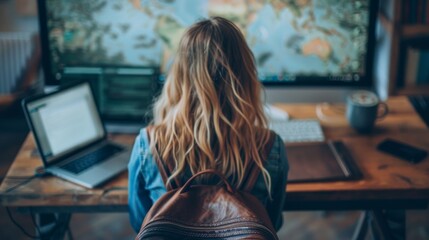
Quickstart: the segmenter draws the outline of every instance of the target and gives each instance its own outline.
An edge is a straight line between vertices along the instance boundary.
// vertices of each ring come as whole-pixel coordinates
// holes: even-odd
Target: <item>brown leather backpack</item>
[[[136,238],[137,239],[278,239],[276,233],[266,210],[260,201],[254,196],[250,192],[258,177],[260,170],[254,163],[247,170],[247,177],[246,184],[242,190],[238,190],[232,187],[223,175],[214,170],[206,170],[198,173],[193,176],[181,187],[169,191],[156,201],[147,214],[143,222],[141,229]],[[223,185],[192,185],[193,180],[203,174],[216,174],[222,181]],[[165,183],[168,169],[161,163],[159,159],[155,160]],[[272,136],[269,145],[265,148],[264,157],[270,151],[275,138]],[[172,185],[167,185],[167,189]]]

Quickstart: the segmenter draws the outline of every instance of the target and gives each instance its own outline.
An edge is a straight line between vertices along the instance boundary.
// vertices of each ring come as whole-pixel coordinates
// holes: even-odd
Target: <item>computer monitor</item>
[[[69,67],[103,65],[159,67],[162,76],[167,72],[171,63],[180,38],[186,28],[201,18],[217,15],[225,17],[236,23],[243,32],[255,56],[260,79],[265,85],[322,86],[369,86],[371,83],[375,18],[378,5],[377,1],[369,0],[290,0],[286,1],[244,0],[171,0],[156,1],[144,0],[116,1],[96,0],[90,1],[78,0],[48,0],[38,1],[43,50],[43,64],[48,84],[57,84],[63,79],[64,71]]]
[[[342,101],[350,88],[368,88],[372,85],[375,23],[378,7],[378,0],[274,0],[270,1],[262,0],[166,0],[158,1],[144,0],[116,1],[96,0],[92,1],[76,0],[47,0],[38,2],[43,54],[43,66],[47,85],[58,84],[79,79],[92,80],[101,114],[105,120],[140,120],[142,115],[147,116],[154,94],[158,92],[172,62],[180,38],[186,28],[200,19],[216,15],[225,17],[236,23],[243,32],[248,43],[254,54],[260,81],[265,85],[265,102]],[[140,76],[138,72],[145,72],[145,69],[153,69],[157,75]],[[153,87],[147,88],[143,86],[134,87],[140,80]],[[142,89],[146,90],[143,102],[137,97]],[[132,72],[135,74],[124,76],[117,72]],[[129,68],[143,68],[136,71]],[[103,88],[111,89],[103,92]]]

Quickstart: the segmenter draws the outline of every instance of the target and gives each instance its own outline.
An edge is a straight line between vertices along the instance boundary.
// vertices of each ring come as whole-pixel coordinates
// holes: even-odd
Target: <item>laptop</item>
[[[107,134],[96,105],[90,84],[86,81],[53,92],[32,97],[23,100],[22,104],[28,124],[33,133],[42,160],[46,171],[57,176],[89,188],[94,188],[126,169],[130,155],[130,149],[107,140]]]

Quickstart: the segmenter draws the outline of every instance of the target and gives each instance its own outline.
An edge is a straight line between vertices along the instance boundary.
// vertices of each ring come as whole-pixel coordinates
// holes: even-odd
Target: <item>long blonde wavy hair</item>
[[[224,174],[237,187],[242,186],[245,175],[245,169],[252,160],[260,168],[269,192],[271,188],[271,180],[268,172],[263,165],[263,160],[260,155],[269,140],[269,133],[260,97],[261,85],[257,78],[257,74],[253,55],[238,27],[230,21],[220,17],[214,17],[196,23],[187,30],[180,41],[177,54],[162,91],[154,106],[154,127],[150,134],[151,138],[151,150],[166,163],[170,163],[174,168],[168,180],[181,177],[188,168],[192,174],[208,169],[215,169]]]

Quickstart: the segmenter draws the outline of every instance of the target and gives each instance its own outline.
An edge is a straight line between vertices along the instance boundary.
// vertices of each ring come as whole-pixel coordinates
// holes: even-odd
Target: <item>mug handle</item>
[[[377,119],[382,119],[389,113],[389,109],[387,104],[383,102],[380,102],[379,105],[383,107],[383,111],[382,113],[377,115]]]

